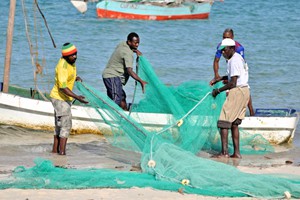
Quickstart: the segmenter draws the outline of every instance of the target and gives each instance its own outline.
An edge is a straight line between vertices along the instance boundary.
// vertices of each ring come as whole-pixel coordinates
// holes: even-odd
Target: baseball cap
[[[221,50],[228,46],[235,46],[235,41],[229,38],[226,38],[222,40],[221,44],[218,49],[219,50]]]

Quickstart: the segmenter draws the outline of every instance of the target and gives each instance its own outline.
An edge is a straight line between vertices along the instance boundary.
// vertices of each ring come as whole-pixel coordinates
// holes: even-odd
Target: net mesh
[[[147,59],[141,56],[139,60],[138,72],[140,77],[148,82],[145,94],[135,93],[135,99],[139,103],[133,103],[129,112],[125,112],[104,94],[85,83],[77,83],[77,87],[99,114],[99,118],[105,121],[109,126],[112,134],[106,137],[109,142],[116,147],[141,153],[141,163],[142,173],[132,172],[123,172],[106,169],[87,169],[83,170],[55,168],[50,161],[37,160],[35,167],[27,169],[23,167],[18,167],[10,179],[0,182],[0,188],[16,187],[21,188],[64,188],[68,189],[81,188],[96,188],[100,187],[127,188],[134,186],[143,187],[151,187],[159,189],[176,191],[182,188],[185,192],[205,195],[237,197],[250,196],[268,198],[284,198],[284,192],[288,191],[295,198],[300,198],[300,179],[293,177],[249,174],[241,172],[232,166],[197,156],[200,151],[219,152],[221,144],[218,130],[216,126],[222,105],[225,99],[225,94],[221,94],[214,98],[210,95],[212,89],[207,83],[199,81],[192,81],[186,82],[176,87],[165,86],[156,75],[151,65]],[[260,154],[273,151],[272,147],[261,135],[253,135],[241,130],[241,153],[246,154]]]

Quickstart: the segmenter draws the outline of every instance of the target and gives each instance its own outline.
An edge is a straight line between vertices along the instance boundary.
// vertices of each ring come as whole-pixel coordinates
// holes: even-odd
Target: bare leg
[[[254,110],[252,105],[252,101],[251,94],[248,102],[248,107],[250,115],[250,116],[254,116],[255,115]]]
[[[125,100],[122,100],[121,103],[120,107],[125,111],[128,111],[127,106],[127,104]]]
[[[228,149],[228,129],[221,128],[220,132],[221,138],[221,145],[222,149],[220,154],[218,155],[211,156],[214,158],[229,158]]]
[[[60,138],[59,141],[60,139],[60,143],[59,147],[60,151],[59,150],[59,155],[66,155],[66,149],[67,139],[69,138]]]
[[[59,136],[55,135],[54,136],[54,140],[53,144],[52,153],[58,153],[59,151],[59,144],[60,146],[59,142],[60,144],[59,140]]]
[[[214,155],[213,154],[212,158],[229,158],[228,149],[228,129],[222,128],[220,129],[221,143],[221,150],[220,154]]]
[[[234,153],[229,157],[236,158],[242,158],[241,153],[240,155],[239,142],[239,132],[238,125],[232,125],[231,131],[232,133],[232,138],[234,149]]]
[[[222,147],[221,156],[228,157],[228,129],[221,128],[221,139]]]

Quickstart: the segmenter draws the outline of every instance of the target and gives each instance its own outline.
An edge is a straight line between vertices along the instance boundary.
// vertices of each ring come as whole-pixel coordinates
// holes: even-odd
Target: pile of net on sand
[[[117,148],[139,152],[141,156],[141,166],[142,172],[123,172],[107,169],[64,169],[54,167],[50,161],[38,159],[35,167],[27,169],[19,166],[8,180],[0,181],[0,188],[49,188],[64,189],[109,187],[113,188],[146,187],[175,191],[181,190],[187,193],[224,197],[243,197],[247,196],[263,198],[282,198],[288,194],[296,198],[300,198],[300,179],[290,177],[249,174],[241,172],[232,166],[197,156],[200,151],[215,152],[220,151],[220,140],[218,130],[216,126],[220,111],[225,98],[225,93],[213,98],[210,93],[212,89],[207,83],[199,81],[186,82],[178,86],[169,87],[163,84],[156,75],[150,63],[143,56],[139,58],[138,75],[148,82],[145,94],[140,94],[136,91],[133,103],[129,112],[125,112],[104,94],[85,83],[77,83],[77,87],[99,114],[99,118],[103,119],[111,128],[112,135],[106,137],[109,142]],[[241,153],[246,154],[260,154],[273,151],[272,147],[261,135],[253,135],[243,132],[241,139]],[[229,150],[232,151],[232,143]]]

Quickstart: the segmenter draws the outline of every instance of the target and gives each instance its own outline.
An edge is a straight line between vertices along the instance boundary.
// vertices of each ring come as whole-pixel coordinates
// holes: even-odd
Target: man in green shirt
[[[127,83],[130,76],[134,79],[140,83],[144,93],[146,83],[148,82],[143,81],[133,70],[134,58],[134,52],[139,56],[143,54],[138,50],[138,48],[140,42],[138,34],[131,32],[127,37],[127,41],[124,41],[119,44],[111,56],[102,74],[103,81],[107,90],[107,95],[117,104],[124,110],[128,110],[126,100],[126,94],[122,87]]]

